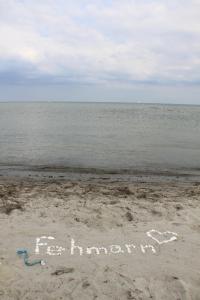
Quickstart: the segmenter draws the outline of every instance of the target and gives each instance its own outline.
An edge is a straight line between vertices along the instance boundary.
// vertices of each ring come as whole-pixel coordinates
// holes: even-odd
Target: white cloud
[[[20,68],[23,74],[23,66],[29,64],[34,72],[34,76],[50,76],[58,82],[72,79],[84,82],[107,82],[114,81],[129,82],[133,81],[164,82],[175,82],[180,81],[193,82],[200,81],[200,1],[194,0],[189,1],[149,0],[99,1],[83,0],[77,1],[51,0],[37,1],[25,0],[21,1],[13,0],[1,0],[0,5],[0,59],[3,63],[1,64],[0,71],[5,72],[12,69],[11,62],[15,62],[14,67]],[[24,75],[26,81],[27,72]]]

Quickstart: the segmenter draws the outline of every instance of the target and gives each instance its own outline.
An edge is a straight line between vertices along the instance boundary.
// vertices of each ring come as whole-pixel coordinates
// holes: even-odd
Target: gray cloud
[[[100,85],[119,85],[124,89],[138,84],[157,85],[199,85],[200,78],[200,2],[196,0],[187,1],[151,0],[147,1],[143,0],[138,1],[134,0],[115,1],[101,0],[94,1],[90,0],[71,1],[57,0],[59,1],[48,0],[37,2],[30,0],[1,0],[0,5],[0,84],[46,84],[63,85],[67,84]]]

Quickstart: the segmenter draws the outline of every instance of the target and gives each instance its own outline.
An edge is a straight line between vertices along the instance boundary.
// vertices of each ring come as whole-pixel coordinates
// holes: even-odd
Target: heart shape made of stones
[[[146,233],[148,237],[152,238],[155,241],[160,245],[166,243],[171,242],[177,240],[177,238],[178,234],[170,231],[161,232],[157,230],[153,229],[151,230]]]

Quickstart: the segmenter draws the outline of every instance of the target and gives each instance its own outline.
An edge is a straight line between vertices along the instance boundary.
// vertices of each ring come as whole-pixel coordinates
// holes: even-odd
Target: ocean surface
[[[200,170],[200,106],[163,105],[100,103],[58,103],[0,103],[0,168],[5,170],[7,168],[61,168],[65,170],[79,170],[115,172],[156,172],[180,170]]]

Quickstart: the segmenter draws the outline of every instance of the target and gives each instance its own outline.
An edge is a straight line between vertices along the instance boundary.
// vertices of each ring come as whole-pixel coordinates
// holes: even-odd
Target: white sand
[[[43,182],[27,180],[15,181],[1,179],[0,185],[0,299],[38,300],[69,299],[124,299],[145,300],[149,299],[164,300],[182,300],[189,299],[200,300],[200,183],[186,183],[107,183],[56,181]],[[47,246],[39,246],[40,254],[35,255],[36,238],[44,235],[55,237],[55,240],[42,240],[50,245],[58,245],[65,249],[60,256],[51,256],[46,254]],[[37,265],[30,267],[24,265],[23,259],[17,256],[15,251],[19,248],[28,248],[31,255],[29,259],[41,258],[45,260],[45,266]],[[176,240],[164,243],[171,238],[173,234],[164,235],[154,234],[154,240],[145,233],[153,229],[163,232],[168,231],[176,233]],[[75,243],[83,248],[82,256],[77,248],[72,256],[70,249],[72,237]],[[94,252],[87,254],[87,247],[93,246],[106,248],[98,255]],[[152,245],[152,249],[148,248],[144,254],[141,247],[146,245]],[[135,244],[135,249],[131,248],[131,254],[127,249],[127,244]],[[119,245],[113,249],[111,245]]]

